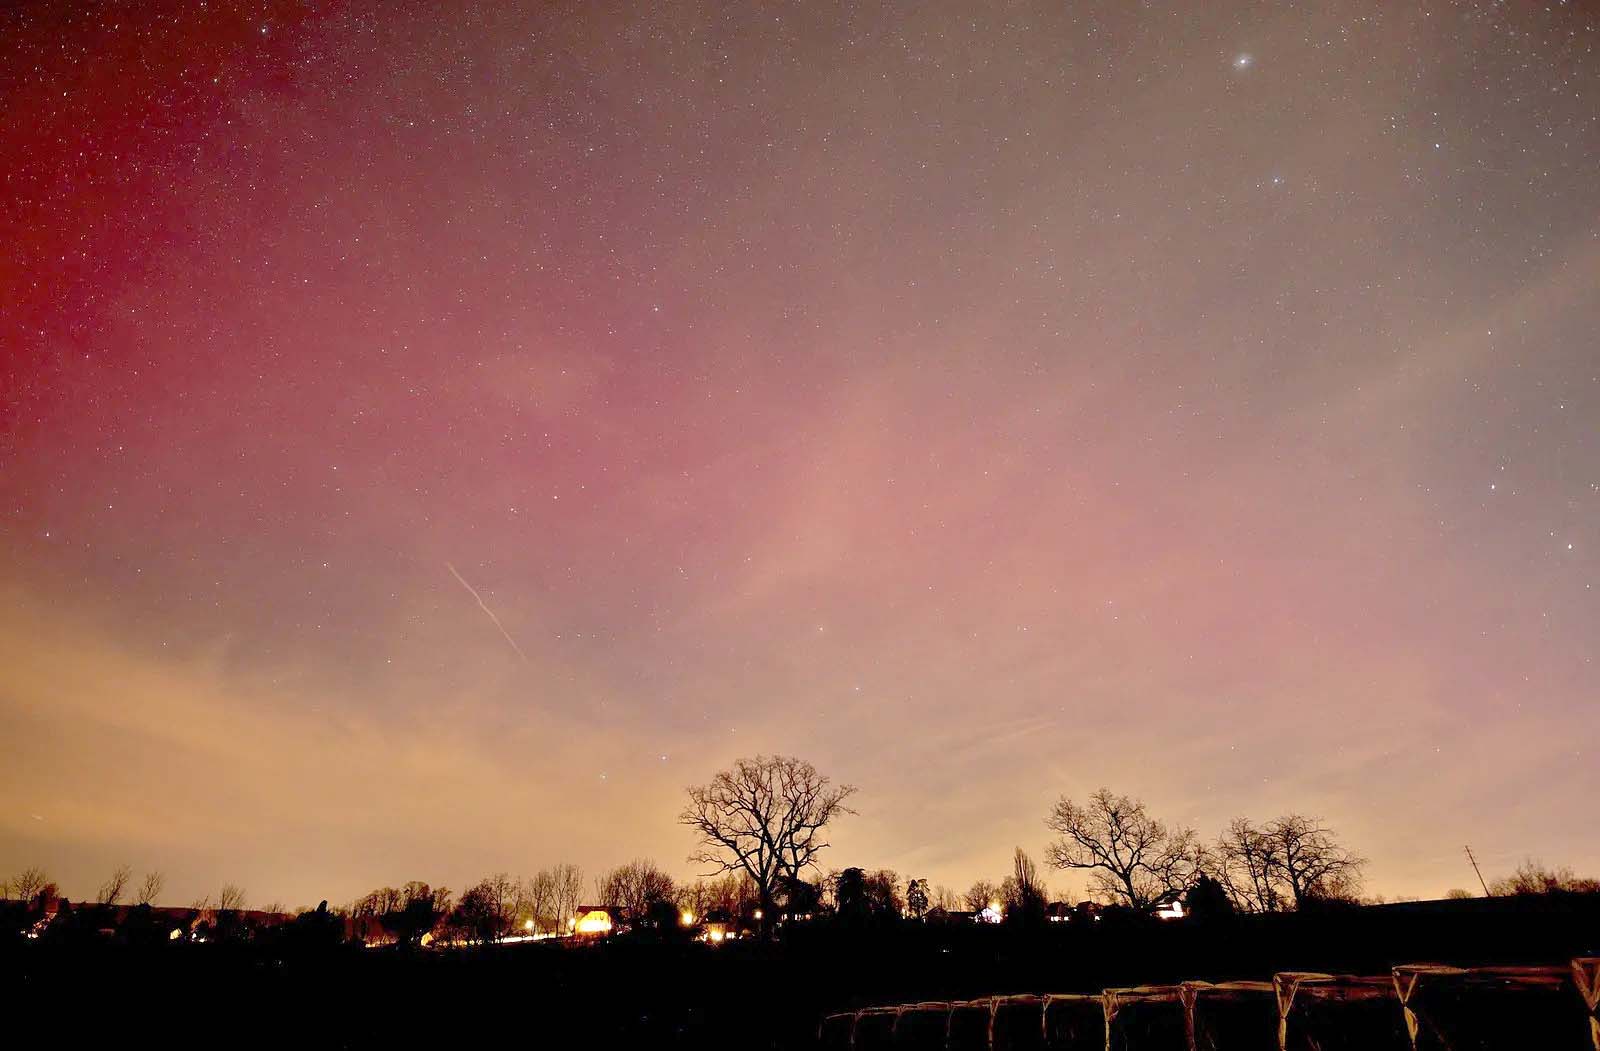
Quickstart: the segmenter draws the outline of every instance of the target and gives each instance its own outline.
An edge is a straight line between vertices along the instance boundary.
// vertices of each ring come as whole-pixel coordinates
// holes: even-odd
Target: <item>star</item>
[[[1253,56],[1248,53],[1239,53],[1233,60],[1232,64],[1235,69],[1241,71],[1247,70],[1253,66],[1254,60]]]

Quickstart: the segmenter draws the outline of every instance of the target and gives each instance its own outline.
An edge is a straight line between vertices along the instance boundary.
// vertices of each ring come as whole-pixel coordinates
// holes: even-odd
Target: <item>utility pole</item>
[[[1469,845],[1464,848],[1467,857],[1477,875],[1486,897],[1491,896],[1487,885],[1482,876],[1481,871],[1473,855]]]

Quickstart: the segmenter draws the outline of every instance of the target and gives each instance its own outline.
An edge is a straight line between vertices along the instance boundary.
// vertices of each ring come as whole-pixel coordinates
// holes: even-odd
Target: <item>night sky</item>
[[[177,904],[237,882],[253,903],[337,901],[410,878],[451,885],[570,859],[592,872],[643,855],[690,877],[682,792],[740,754],[794,753],[861,790],[824,863],[883,866],[957,887],[1005,874],[1014,845],[1041,855],[1050,803],[1106,785],[1212,837],[1234,815],[1319,814],[1368,858],[1369,893],[1430,896],[1476,884],[1461,848],[1470,842],[1491,879],[1527,856],[1596,873],[1600,713],[1600,10],[1580,4],[1211,3],[799,4],[22,3],[0,13],[0,871],[37,863],[82,898],[118,863],[165,870]],[[1053,875],[1053,890],[1081,897],[1083,877]]]

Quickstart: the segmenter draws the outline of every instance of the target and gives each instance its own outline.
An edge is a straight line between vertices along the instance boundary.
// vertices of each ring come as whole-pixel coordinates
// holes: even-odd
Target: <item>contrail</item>
[[[524,662],[528,663],[528,658],[504,627],[497,616],[485,603],[479,594],[459,573],[451,563],[447,561],[446,565],[451,573],[473,597],[479,606],[495,625],[507,642]]]

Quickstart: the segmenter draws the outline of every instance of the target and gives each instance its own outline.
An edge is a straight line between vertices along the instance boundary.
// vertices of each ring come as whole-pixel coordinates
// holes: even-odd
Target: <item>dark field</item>
[[[146,949],[110,944],[14,944],[6,948],[0,987],[12,1032],[54,1047],[155,1040],[158,1046],[383,1047],[509,1043],[537,1047],[809,1047],[825,1012],[871,1005],[1031,992],[1094,992],[1103,987],[1208,979],[1262,979],[1287,969],[1380,974],[1395,964],[1421,961],[1460,964],[1556,963],[1600,950],[1600,901],[1579,897],[1553,900],[1482,899],[1170,924],[1106,922],[1086,929],[1063,925],[1036,930],[905,925],[854,931],[819,925],[793,929],[781,944],[733,943],[720,946],[618,940],[589,946],[543,943],[460,951],[406,953],[358,949],[267,953],[253,947],[177,944]]]

